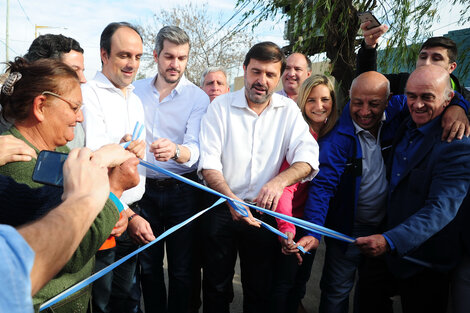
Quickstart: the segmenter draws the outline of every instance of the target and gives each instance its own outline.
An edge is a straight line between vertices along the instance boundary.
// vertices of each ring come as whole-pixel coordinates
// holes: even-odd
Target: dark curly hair
[[[38,37],[34,40],[28,50],[27,54],[24,55],[24,58],[30,62],[35,61],[41,59],[47,58],[60,60],[63,53],[68,53],[72,50],[76,51],[83,54],[84,50],[80,46],[80,45],[75,39],[61,35],[50,34],[46,34]]]

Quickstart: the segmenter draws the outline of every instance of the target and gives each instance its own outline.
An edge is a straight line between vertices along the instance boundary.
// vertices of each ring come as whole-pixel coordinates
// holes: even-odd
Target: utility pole
[[[9,60],[9,0],[6,0],[7,7],[6,10],[6,62],[10,61]]]

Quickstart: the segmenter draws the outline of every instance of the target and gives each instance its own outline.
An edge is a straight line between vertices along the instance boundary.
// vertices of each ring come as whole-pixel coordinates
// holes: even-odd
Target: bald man
[[[304,213],[306,219],[317,224],[329,227],[353,237],[372,235],[380,231],[380,226],[384,219],[388,189],[384,160],[401,122],[409,115],[404,95],[390,97],[389,83],[385,76],[376,72],[366,72],[357,77],[353,82],[350,89],[351,102],[346,106],[338,123],[330,133],[319,140],[320,150],[320,172],[312,182]],[[321,283],[321,291],[320,312],[348,312],[349,293],[353,286],[356,271],[365,258],[355,245],[341,242],[334,239],[326,238],[326,256]],[[299,239],[298,244],[310,249],[315,246],[315,233]],[[379,290],[384,289],[371,283],[370,287]],[[387,312],[385,308],[380,308],[375,312]],[[358,273],[361,277],[361,268]]]
[[[305,55],[301,53],[292,53],[286,60],[286,67],[282,74],[282,81],[283,89],[277,92],[277,93],[292,99],[292,100],[297,101],[297,99],[300,87],[305,80],[307,78],[311,75],[312,69],[312,64],[309,58]]]
[[[397,132],[397,141],[393,144],[391,161],[388,165],[389,185],[386,232],[356,239],[356,244],[364,254],[375,256],[386,254],[388,267],[397,282],[398,290],[402,300],[403,312],[446,312],[449,289],[449,272],[458,262],[461,252],[461,242],[458,235],[459,210],[470,185],[470,141],[468,137],[450,143],[441,141],[442,130],[440,125],[442,114],[454,95],[451,85],[448,72],[441,67],[435,65],[419,66],[411,75],[406,86],[407,103],[411,115]],[[411,257],[422,263],[412,262],[401,258],[405,256]]]
[[[382,148],[389,145],[402,118],[402,113],[406,108],[405,96],[397,96],[390,99],[389,82],[382,74],[375,72],[367,72],[357,77],[353,82],[350,89],[351,102],[346,106],[338,123],[331,132],[319,140],[320,150],[320,172],[312,182],[305,208],[305,218],[314,223],[325,226],[354,237],[376,234],[384,218],[387,192],[387,185],[385,167],[382,155]],[[364,258],[357,247],[326,237],[326,253],[321,283],[321,293],[320,312],[348,312],[349,293],[354,284],[356,270]],[[310,249],[315,246],[315,234],[311,233],[299,240],[298,244]]]

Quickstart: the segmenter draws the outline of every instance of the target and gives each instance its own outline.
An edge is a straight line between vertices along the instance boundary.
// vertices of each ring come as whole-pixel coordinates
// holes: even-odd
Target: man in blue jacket
[[[449,282],[449,272],[458,262],[462,251],[459,237],[459,209],[467,193],[470,182],[470,141],[468,137],[450,143],[441,141],[441,115],[454,95],[450,83],[449,74],[439,66],[427,65],[416,69],[411,75],[406,86],[407,102],[411,117],[399,128],[392,150],[388,173],[390,183],[388,197],[386,232],[356,239],[356,243],[363,253],[373,256],[384,255],[387,251],[387,264],[390,271],[395,277],[404,312],[446,312]],[[408,259],[413,257],[413,263]]]
[[[350,90],[351,104],[346,106],[340,119],[333,130],[319,140],[320,150],[320,172],[312,182],[305,208],[304,218],[319,225],[323,225],[353,237],[367,236],[380,231],[385,213],[386,198],[388,190],[385,176],[384,155],[389,149],[401,122],[409,115],[406,103],[406,97],[402,95],[390,97],[388,80],[381,74],[376,72],[366,72],[357,77],[353,82]],[[354,284],[356,269],[365,260],[357,247],[325,237],[327,248],[321,283],[322,293],[319,312],[348,312],[349,293]],[[304,246],[306,250],[310,250],[314,241],[320,238],[319,234],[312,233],[299,240],[298,245]],[[448,122],[447,130],[452,128],[452,122]],[[453,110],[462,110],[454,105]],[[464,134],[458,133],[459,139]]]
[[[406,113],[406,101],[404,96],[390,97],[390,88],[388,80],[379,72],[368,72],[360,75],[353,81],[350,91],[351,102],[344,110],[336,127],[319,141],[320,147],[320,172],[311,185],[305,209],[305,219],[323,226],[327,214],[325,226],[352,236],[365,236],[375,233],[380,229],[385,213],[387,190],[386,172],[382,152],[393,140],[395,132]],[[325,264],[320,285],[321,291],[320,312],[348,312],[349,293],[354,284],[356,269],[364,258],[356,247],[330,238],[325,238],[326,246]],[[310,236],[301,239],[298,244],[302,245]]]

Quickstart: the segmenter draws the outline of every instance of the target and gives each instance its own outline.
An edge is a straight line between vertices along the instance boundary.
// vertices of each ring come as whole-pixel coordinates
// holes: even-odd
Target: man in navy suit
[[[462,250],[458,235],[460,215],[459,209],[467,193],[470,182],[470,141],[468,137],[448,143],[441,140],[441,116],[454,94],[451,87],[448,72],[434,64],[417,68],[411,75],[406,86],[407,103],[410,111],[410,117],[401,127],[396,137],[388,167],[389,191],[387,214],[387,231],[380,234],[357,238],[356,243],[364,254],[377,256],[387,253],[387,263],[389,271],[393,274],[398,292],[401,296],[403,312],[446,312],[448,299],[449,271],[458,263]]]

